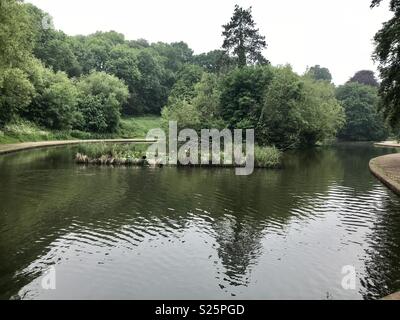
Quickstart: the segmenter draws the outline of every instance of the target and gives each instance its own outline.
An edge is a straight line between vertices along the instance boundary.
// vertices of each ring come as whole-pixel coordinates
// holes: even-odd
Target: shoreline
[[[394,141],[395,140],[391,141],[387,141],[379,142],[374,143],[375,146],[386,147],[391,147],[400,148],[400,142]]]
[[[390,154],[371,159],[369,163],[369,168],[372,174],[380,181],[395,193],[400,196],[400,153],[393,153],[395,154]]]
[[[6,154],[25,150],[41,148],[61,146],[78,144],[87,143],[153,143],[157,141],[154,140],[142,138],[140,139],[99,139],[77,140],[57,140],[51,141],[29,142],[25,142],[10,144],[0,144],[0,154]]]

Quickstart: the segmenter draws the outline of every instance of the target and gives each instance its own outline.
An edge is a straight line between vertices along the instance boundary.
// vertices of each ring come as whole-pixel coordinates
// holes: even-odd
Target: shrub
[[[337,98],[342,104],[345,110],[346,118],[347,122],[343,129],[339,133],[339,138],[346,140],[353,140],[357,141],[368,140],[383,140],[387,138],[389,133],[389,130],[385,122],[383,114],[378,111],[379,98],[378,95],[378,89],[371,86],[353,82],[351,82],[337,88],[336,93]]]
[[[162,116],[162,125],[164,129],[168,128],[168,121],[177,121],[178,127],[178,131],[183,129],[188,128],[196,130],[201,130],[200,112],[191,104],[185,100],[176,100],[173,104],[167,107],[163,108],[161,116]]]
[[[338,102],[335,97],[333,86],[326,81],[316,81],[303,76],[303,78],[294,73],[290,67],[283,67],[274,69],[274,78],[266,93],[264,103],[263,111],[257,126],[257,142],[264,144],[275,145],[280,148],[290,148],[305,144],[310,145],[335,137],[337,131],[343,125],[344,119],[343,109]]]
[[[266,90],[271,82],[273,77],[273,69],[269,66],[258,66],[256,67],[247,67],[235,69],[226,75],[221,84],[221,92],[220,97],[219,112],[224,121],[232,128],[237,127],[237,123],[242,122],[245,118],[252,128],[255,128],[260,117]]]
[[[31,103],[21,114],[28,119],[33,121],[38,124],[51,129],[62,130],[71,128],[74,122],[78,100],[78,92],[74,84],[63,71],[55,73],[51,70],[37,65],[31,75],[36,90],[36,94]]]
[[[20,69],[16,68],[8,68],[10,69],[0,70],[0,127],[3,126],[14,118],[15,114],[25,109],[29,104],[34,93],[34,88],[28,78],[28,75]]]
[[[103,133],[110,132],[116,132],[119,126],[120,120],[120,113],[122,106],[126,101],[129,94],[127,86],[120,80],[114,76],[101,72],[93,72],[90,74],[83,77],[78,81],[77,86],[79,90],[80,97],[78,107],[79,112],[81,112],[83,120],[78,123],[78,129],[83,129],[83,130]]]

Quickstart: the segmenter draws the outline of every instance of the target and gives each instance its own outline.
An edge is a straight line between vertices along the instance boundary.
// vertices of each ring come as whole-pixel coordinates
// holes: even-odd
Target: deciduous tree
[[[399,47],[400,31],[400,1],[396,0],[390,0],[390,9],[393,13],[393,17],[382,25],[384,26],[376,33],[374,38],[376,45],[374,57],[379,63],[380,78],[382,79],[379,92],[382,99],[382,104],[385,117],[388,119],[390,124],[394,127],[400,125],[400,51]],[[383,0],[373,0],[371,6],[374,7],[379,5]]]
[[[363,70],[356,72],[354,76],[350,78],[349,82],[356,82],[361,84],[368,85],[375,87],[379,87],[379,84],[377,80],[373,71],[369,70]]]

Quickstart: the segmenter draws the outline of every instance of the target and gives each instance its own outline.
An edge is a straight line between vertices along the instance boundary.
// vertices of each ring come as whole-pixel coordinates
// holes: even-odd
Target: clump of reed
[[[168,164],[168,157],[165,155],[160,155],[159,159],[155,160],[146,160],[146,152],[148,145],[144,144],[122,144],[100,143],[95,143],[93,144],[82,144],[78,146],[78,150],[75,157],[75,162],[82,164],[111,165],[125,165],[144,166],[148,165],[157,166],[161,166],[161,159],[164,158]],[[255,146],[255,161],[254,166],[258,168],[279,168],[281,165],[282,152],[275,147],[267,147]],[[220,163],[212,163],[212,156],[210,152],[209,156],[209,160],[207,164],[187,165],[190,166],[217,167],[229,167],[242,166],[237,164],[224,162],[224,153],[222,150],[216,158],[220,157]],[[177,166],[183,166],[182,164],[178,163]]]
[[[282,153],[279,149],[274,146],[271,147],[269,146],[264,147],[256,146],[254,151],[255,155],[255,167],[260,168],[279,168],[281,165],[282,157]]]
[[[94,143],[92,144],[81,144],[78,146],[78,150],[75,157],[75,162],[82,164],[111,165],[147,165],[148,163],[145,158],[146,145],[132,144],[121,144],[99,143]]]

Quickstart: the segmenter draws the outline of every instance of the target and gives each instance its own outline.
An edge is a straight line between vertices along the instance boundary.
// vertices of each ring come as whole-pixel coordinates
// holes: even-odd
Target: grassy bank
[[[148,145],[144,144],[115,144],[100,143],[96,144],[83,144],[79,145],[75,160],[77,163],[86,164],[109,165],[158,165],[162,157],[167,160],[167,156],[160,155],[158,161],[145,160],[146,152]],[[262,168],[277,168],[281,166],[281,159],[282,153],[276,147],[263,147],[255,146],[255,167]],[[200,165],[203,166],[234,166],[223,164],[223,152],[220,153],[221,164],[211,164]]]
[[[105,134],[85,132],[76,130],[60,131],[53,131],[41,128],[33,123],[25,120],[17,120],[5,126],[0,132],[0,144],[6,144],[22,142],[32,142],[56,140],[90,139],[104,139],[127,138],[144,138],[149,130],[160,126],[160,117],[154,116],[139,116],[141,117],[123,118],[122,120],[118,132],[111,134]]]

